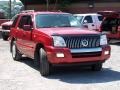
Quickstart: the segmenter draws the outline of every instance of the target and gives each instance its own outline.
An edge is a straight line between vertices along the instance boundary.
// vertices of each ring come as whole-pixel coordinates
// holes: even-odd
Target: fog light
[[[64,54],[62,53],[56,53],[56,57],[61,58],[65,57],[64,56]]]
[[[104,54],[107,55],[109,54],[109,51],[105,51]]]

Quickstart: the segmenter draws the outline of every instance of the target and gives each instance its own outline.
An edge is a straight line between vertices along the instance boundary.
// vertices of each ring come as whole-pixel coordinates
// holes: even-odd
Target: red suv
[[[91,69],[95,71],[100,71],[102,68],[102,63],[106,61],[110,56],[110,46],[108,45],[106,35],[100,33],[95,31],[85,30],[81,26],[80,24],[75,17],[68,13],[58,12],[43,12],[25,11],[27,12],[20,13],[15,19],[12,25],[10,35],[10,49],[12,53],[12,56],[14,60],[20,60],[23,54],[24,55],[33,59],[35,65],[40,66],[40,71],[41,75],[45,76],[49,74],[51,70],[52,66],[61,65],[87,65],[91,66]]]

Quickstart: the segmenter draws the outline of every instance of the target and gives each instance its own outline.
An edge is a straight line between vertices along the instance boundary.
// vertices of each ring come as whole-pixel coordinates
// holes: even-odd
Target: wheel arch
[[[34,58],[36,57],[36,54],[38,58],[39,53],[38,53],[40,48],[44,48],[44,45],[41,43],[37,43],[36,48],[35,46]]]
[[[39,50],[40,48],[44,48],[44,45],[41,43],[40,43],[36,44],[36,45],[34,53],[34,64],[35,66],[39,66],[40,64],[39,58],[40,60],[39,54]]]

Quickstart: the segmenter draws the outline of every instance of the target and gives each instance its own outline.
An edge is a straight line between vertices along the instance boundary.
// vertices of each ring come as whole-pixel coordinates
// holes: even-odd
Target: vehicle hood
[[[11,26],[13,22],[14,21],[7,21],[9,22],[5,22],[0,25],[2,25]]]
[[[39,30],[46,34],[51,35],[74,35],[87,34],[100,34],[100,32],[90,30],[82,28],[71,28],[73,27],[69,28],[68,27],[64,28],[42,28]]]

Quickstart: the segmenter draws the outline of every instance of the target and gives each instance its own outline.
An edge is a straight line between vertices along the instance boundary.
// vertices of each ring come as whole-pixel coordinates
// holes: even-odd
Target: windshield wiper
[[[60,27],[73,27],[69,25],[63,25],[61,26],[57,26]]]

